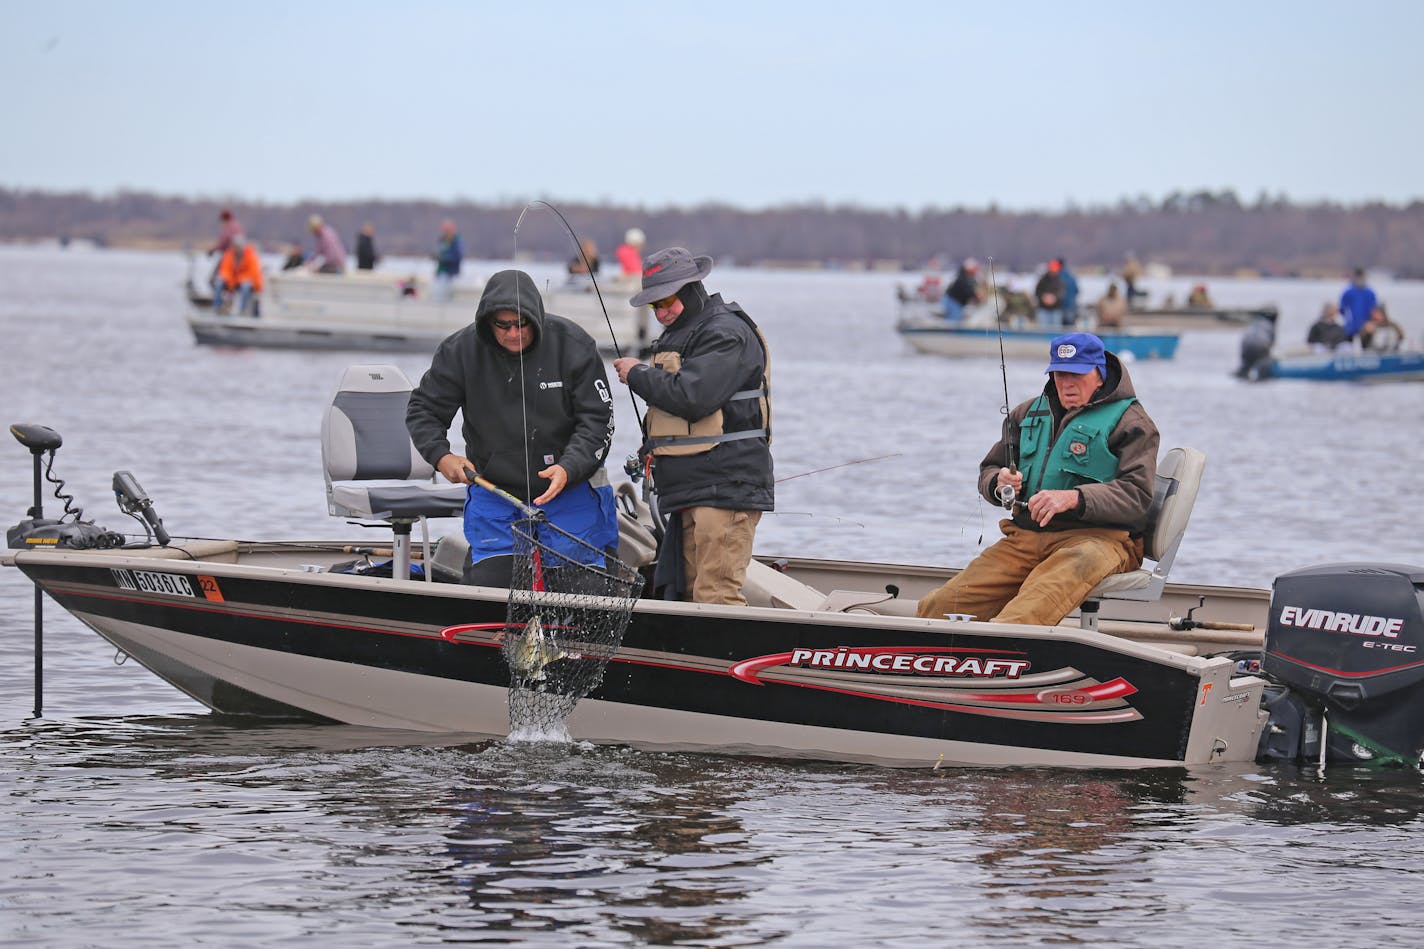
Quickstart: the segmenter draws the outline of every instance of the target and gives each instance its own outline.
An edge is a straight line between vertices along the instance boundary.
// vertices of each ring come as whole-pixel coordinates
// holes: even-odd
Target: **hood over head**
[[[545,312],[542,298],[532,278],[525,272],[511,269],[498,272],[491,276],[487,282],[476,309],[477,336],[484,343],[499,348],[490,321],[494,313],[501,311],[513,311],[530,320],[534,328],[534,338],[529,348],[537,346],[544,327]]]

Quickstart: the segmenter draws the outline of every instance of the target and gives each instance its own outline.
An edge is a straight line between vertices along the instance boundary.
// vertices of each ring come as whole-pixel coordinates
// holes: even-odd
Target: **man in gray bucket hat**
[[[652,475],[660,512],[670,516],[653,584],[669,599],[690,599],[701,603],[746,604],[742,589],[761,512],[774,509],[773,469],[770,448],[769,352],[760,331],[741,307],[707,291],[701,281],[711,273],[713,260],[674,246],[649,255],[643,263],[642,289],[629,300],[635,306],[649,305],[664,330],[647,364],[628,356],[614,361],[619,379],[647,403],[643,451],[652,458]]]

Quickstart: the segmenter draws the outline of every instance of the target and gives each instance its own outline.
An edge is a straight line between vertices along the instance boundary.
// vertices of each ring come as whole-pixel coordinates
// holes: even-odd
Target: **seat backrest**
[[[1197,449],[1176,447],[1169,450],[1158,465],[1153,497],[1149,511],[1147,531],[1144,536],[1144,557],[1159,562],[1174,555],[1187,526],[1199,489],[1206,459],[1205,454]]]
[[[406,427],[406,412],[412,388],[409,378],[394,365],[369,364],[348,367],[333,399],[324,414],[322,424],[322,454],[327,481],[398,480],[427,480],[435,471],[415,450]]]

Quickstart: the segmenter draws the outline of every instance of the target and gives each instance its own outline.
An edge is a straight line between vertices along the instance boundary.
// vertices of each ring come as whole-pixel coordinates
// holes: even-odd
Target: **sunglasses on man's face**
[[[675,294],[666,298],[652,302],[648,305],[654,310],[670,310],[676,302],[678,298]]]
[[[519,318],[521,319],[510,321],[504,321],[492,318],[491,323],[495,330],[508,332],[513,330],[522,329],[530,325],[530,320],[526,318]]]

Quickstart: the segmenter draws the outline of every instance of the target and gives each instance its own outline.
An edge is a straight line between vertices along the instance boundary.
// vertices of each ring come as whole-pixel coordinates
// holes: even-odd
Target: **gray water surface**
[[[211,716],[48,604],[45,718],[31,719],[32,588],[16,570],[0,570],[0,934],[12,945],[399,945],[450,942],[545,945],[1153,945],[1416,945],[1424,906],[1424,788],[1414,772],[1313,771],[1251,765],[1128,773],[1040,770],[897,771],[853,766],[526,744],[353,728],[252,725]],[[373,357],[195,348],[181,321],[182,259],[173,255],[0,247],[0,328],[9,348],[0,377],[1,421],[49,424],[66,438],[54,468],[88,516],[117,529],[138,529],[112,506],[111,473],[131,469],[175,536],[348,537],[356,530],[326,515],[318,440],[321,412],[344,366]],[[995,536],[995,511],[974,497],[976,463],[997,434],[1003,390],[997,359],[951,360],[911,354],[891,330],[894,277],[868,274],[794,274],[725,269],[708,280],[760,320],[773,346],[778,477],[885,453],[898,457],[785,481],[757,539],[758,552],[960,565]],[[1209,468],[1173,579],[1260,587],[1291,568],[1339,559],[1424,562],[1417,497],[1424,387],[1237,382],[1235,333],[1186,335],[1175,362],[1131,366],[1140,395],[1170,444],[1206,450]],[[1212,281],[1220,303],[1280,303],[1283,335],[1300,337],[1335,283]],[[14,524],[30,504],[30,455],[15,443],[0,458],[0,520]],[[1424,285],[1377,286],[1399,323],[1424,333]],[[1024,399],[1043,383],[1039,364],[1009,366],[1010,397]],[[631,409],[619,390],[617,458],[637,445]],[[427,358],[394,358],[415,379]],[[1188,279],[1158,285],[1182,295]]]

